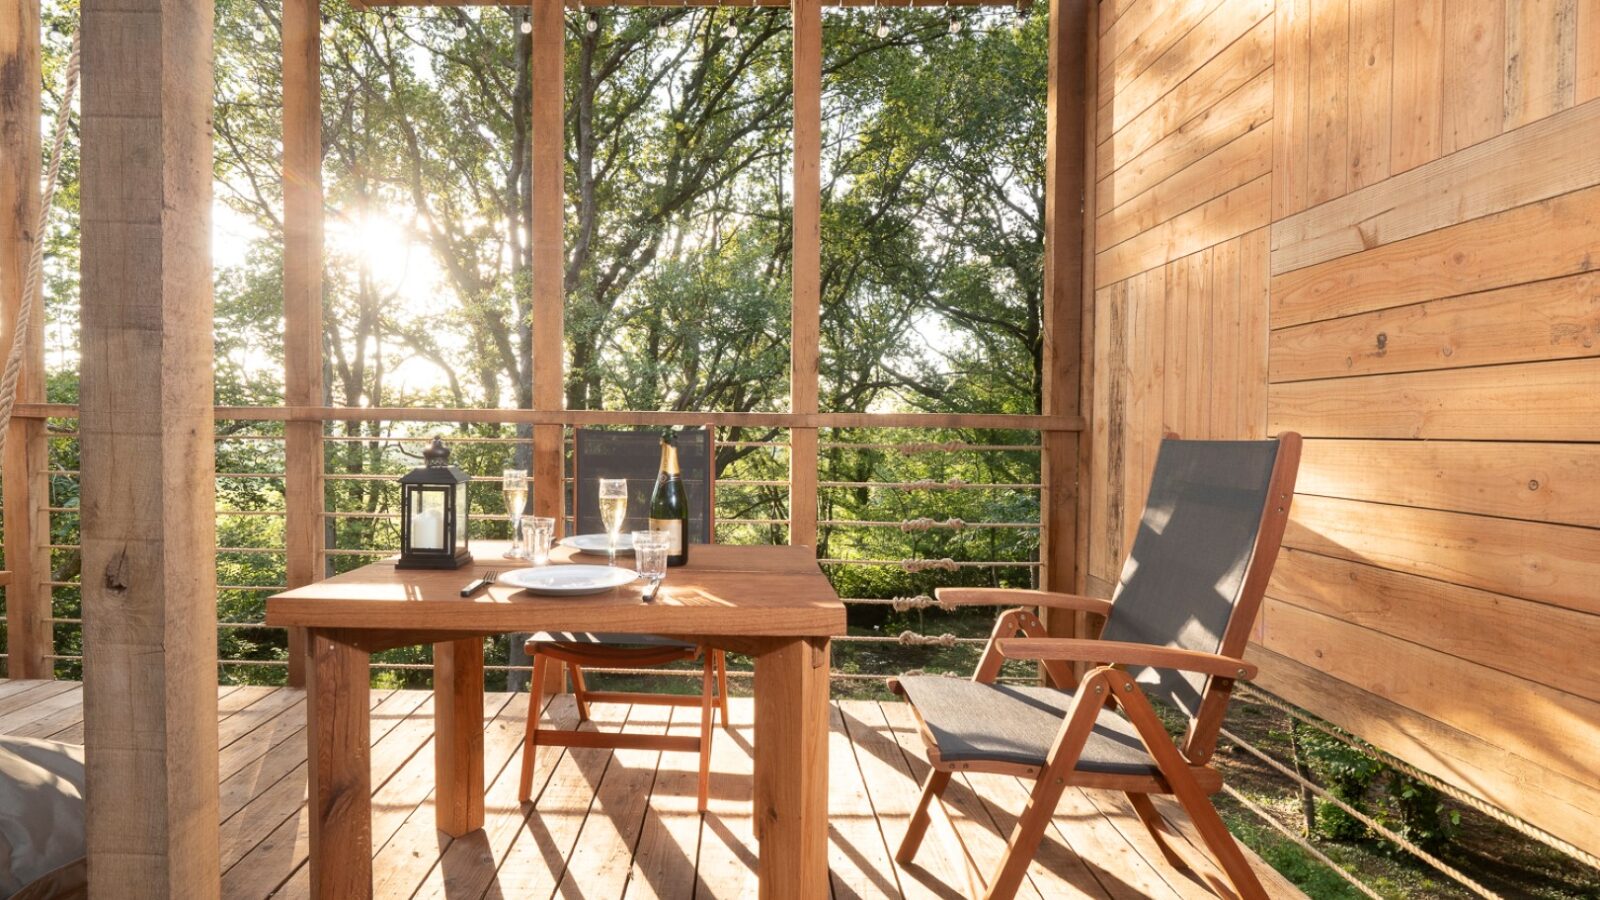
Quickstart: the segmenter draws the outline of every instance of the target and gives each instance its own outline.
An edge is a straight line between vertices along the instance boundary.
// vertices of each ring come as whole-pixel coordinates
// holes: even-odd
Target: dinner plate
[[[608,554],[608,537],[605,533],[569,536],[561,539],[560,544],[583,554],[604,556]],[[624,532],[618,536],[617,547],[617,555],[632,555],[632,534]]]
[[[522,588],[537,594],[564,596],[598,593],[631,583],[639,578],[635,570],[619,567],[588,565],[553,565],[512,570],[500,575],[496,582]]]

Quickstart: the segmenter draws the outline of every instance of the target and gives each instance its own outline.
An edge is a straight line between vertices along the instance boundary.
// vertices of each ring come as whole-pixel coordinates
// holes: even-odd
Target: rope
[[[1600,869],[1600,858],[1554,835],[1454,786],[1447,783],[1372,745],[1359,741],[1289,704],[1252,686],[1241,684],[1236,686],[1250,701],[1271,707],[1359,752],[1372,756],[1384,764],[1476,811],[1531,838],[1594,868]]]
[[[1267,811],[1229,785],[1224,784],[1223,789],[1228,795],[1267,824],[1341,877],[1361,893],[1373,900],[1385,900],[1385,899],[1315,847],[1303,836],[1286,827]]]
[[[1334,805],[1369,828],[1424,862],[1481,896],[1492,899],[1500,896],[1472,878],[1421,847],[1383,825],[1276,760],[1227,729],[1221,728],[1221,735],[1282,775],[1311,791],[1321,799]]]
[[[17,387],[27,335],[31,329],[35,307],[42,305],[42,275],[45,241],[71,113],[71,104],[76,92],[80,65],[80,35],[75,30],[66,69],[65,87],[52,138],[50,161],[42,191],[38,220],[25,277],[23,291],[11,337],[11,342],[0,384],[0,456],[3,452],[17,397]]]

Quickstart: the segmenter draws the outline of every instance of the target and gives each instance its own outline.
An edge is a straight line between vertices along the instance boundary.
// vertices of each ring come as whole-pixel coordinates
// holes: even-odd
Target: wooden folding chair
[[[720,714],[724,728],[729,728],[726,657],[722,650],[653,635],[572,632],[530,634],[523,648],[532,662],[531,703],[526,727],[519,799],[529,801],[536,746],[546,745],[697,752],[699,756],[698,810],[705,812],[708,800],[710,751],[714,714]],[[648,483],[656,476],[660,430],[612,430],[576,429],[573,467],[575,523],[580,534],[601,530],[595,482],[598,478],[629,478],[629,525],[642,526],[647,515]],[[545,673],[550,661],[567,664],[581,724],[589,720],[589,704],[604,702],[673,706],[700,706],[702,727],[698,737],[631,734],[545,728],[539,725]],[[644,668],[698,658],[703,660],[702,691],[697,695],[682,695],[588,690],[583,671],[585,667]],[[711,427],[686,431],[679,436],[680,458],[692,501],[688,538],[693,543],[711,543],[714,533],[714,491],[715,443]]]
[[[989,589],[940,589],[937,596],[944,605],[1024,604],[1001,615],[971,681],[931,676],[903,677],[890,686],[910,701],[918,716],[932,769],[896,857],[909,865],[926,831],[932,806],[957,771],[1004,773],[1036,779],[1031,797],[1012,830],[1002,862],[987,886],[986,898],[1013,898],[1065,789],[1074,786],[1123,791],[1169,863],[1181,869],[1191,868],[1174,847],[1171,832],[1149,795],[1172,794],[1185,809],[1222,876],[1201,872],[1223,897],[1266,898],[1264,890],[1208,798],[1222,787],[1219,773],[1209,764],[1235,681],[1254,677],[1257,668],[1242,659],[1286,526],[1300,455],[1300,435],[1286,432],[1275,440],[1247,442],[1163,441],[1139,530],[1112,601],[1044,591]],[[1051,639],[1034,611],[1036,607],[1092,613],[1106,620],[1099,639]],[[1053,687],[996,684],[1004,660],[1040,660]],[[1150,700],[1166,702],[1187,717],[1186,736],[1175,744]],[[1074,679],[1073,662],[1094,664],[1081,680]]]

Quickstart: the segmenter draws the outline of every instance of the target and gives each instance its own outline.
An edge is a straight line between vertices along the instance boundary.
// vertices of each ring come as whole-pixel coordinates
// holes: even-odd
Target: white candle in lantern
[[[423,549],[443,549],[443,519],[440,512],[432,509],[423,509],[413,514],[410,525],[412,547]]]

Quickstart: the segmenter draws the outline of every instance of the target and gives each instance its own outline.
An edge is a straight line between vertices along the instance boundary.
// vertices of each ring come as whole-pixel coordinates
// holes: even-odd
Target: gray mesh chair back
[[[660,429],[601,430],[592,428],[575,428],[573,509],[577,534],[599,533],[604,530],[599,514],[598,481],[602,478],[627,478],[629,483],[628,513],[623,531],[646,528],[651,494],[660,461]],[[691,508],[687,533],[691,543],[712,543],[714,491],[714,451],[710,427],[682,430],[677,433],[680,468]]]
[[[1265,511],[1272,498],[1269,489],[1280,445],[1278,440],[1229,442],[1168,440],[1162,442],[1135,542],[1123,569],[1101,637],[1105,640],[1154,644],[1218,654],[1242,594]],[[1130,670],[1151,698],[1167,702],[1191,717],[1198,717],[1206,676],[1145,667]]]

